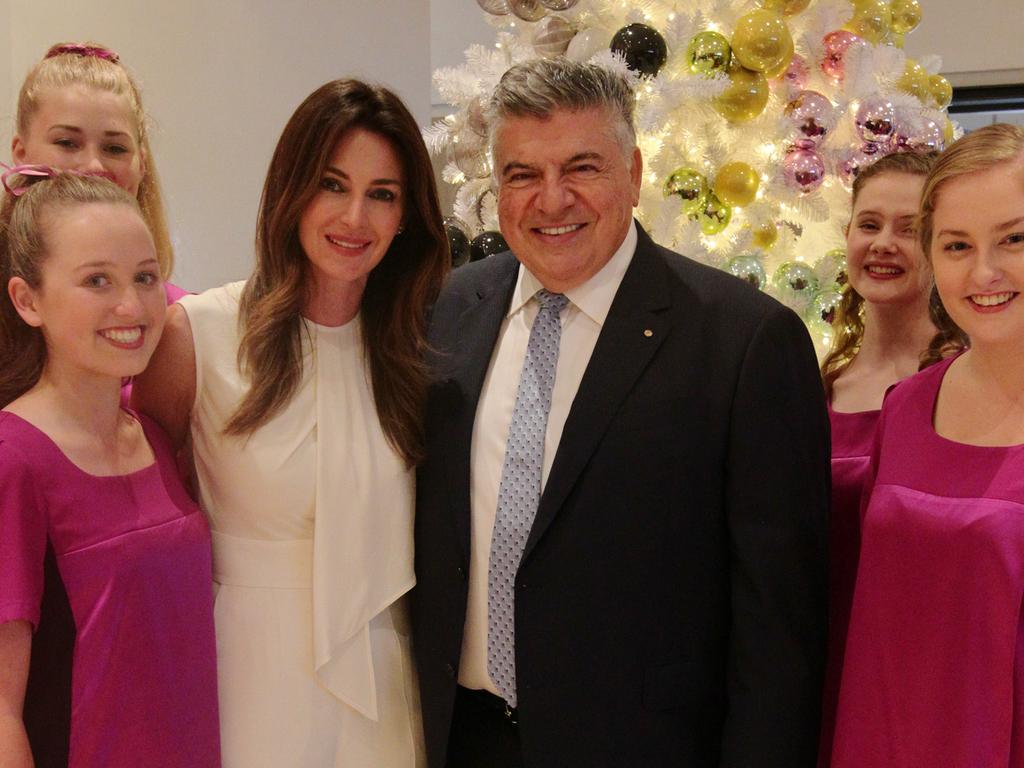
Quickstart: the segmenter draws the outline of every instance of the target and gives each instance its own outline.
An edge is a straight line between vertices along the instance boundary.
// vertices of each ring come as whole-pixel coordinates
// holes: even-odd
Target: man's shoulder
[[[505,279],[513,279],[519,263],[511,251],[504,251],[474,262],[468,263],[452,271],[439,297],[439,302],[456,300],[467,297],[475,297],[482,293],[493,289]]]
[[[719,269],[699,262],[680,253],[659,245],[648,239],[644,244],[648,256],[663,265],[669,288],[677,298],[691,306],[699,306],[706,316],[722,313],[732,325],[745,322],[758,322],[767,315],[792,312],[778,301],[745,281]]]

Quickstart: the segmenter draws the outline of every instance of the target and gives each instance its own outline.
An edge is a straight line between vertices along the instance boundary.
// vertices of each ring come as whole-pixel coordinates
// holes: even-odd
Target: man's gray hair
[[[636,145],[636,137],[633,122],[635,95],[631,84],[619,73],[599,65],[573,62],[563,58],[531,60],[514,66],[503,75],[492,96],[485,112],[489,129],[489,143],[493,150],[495,136],[502,120],[507,117],[531,117],[545,119],[557,110],[579,111],[597,108],[606,109],[613,119],[613,127],[627,157]]]

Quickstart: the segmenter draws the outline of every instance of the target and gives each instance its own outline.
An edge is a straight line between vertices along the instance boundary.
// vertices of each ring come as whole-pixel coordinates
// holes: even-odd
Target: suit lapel
[[[557,451],[523,555],[525,561],[556,515],[599,443],[618,408],[671,330],[665,310],[670,306],[666,270],[646,233],[638,227],[639,238],[636,252],[615,297],[568,415]]]
[[[467,561],[470,555],[470,492],[472,436],[477,407],[486,374],[501,325],[507,311],[518,273],[519,262],[510,254],[491,256],[504,262],[496,264],[496,268],[488,273],[490,280],[479,284],[467,307],[460,316],[457,332],[458,340],[453,358],[460,363],[452,374],[453,381],[462,397],[462,407],[457,416],[459,421],[455,428],[454,449],[449,454],[452,460],[448,462],[449,481],[457,535]]]

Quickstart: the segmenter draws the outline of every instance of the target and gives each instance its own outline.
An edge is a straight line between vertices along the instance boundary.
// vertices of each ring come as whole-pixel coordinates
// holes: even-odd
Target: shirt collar
[[[569,290],[565,294],[573,305],[578,308],[599,326],[603,325],[622,280],[635,252],[638,239],[635,221],[630,224],[625,237],[619,247],[606,264],[595,274],[585,282]],[[511,316],[520,311],[543,285],[530,271],[521,265],[507,316]]]

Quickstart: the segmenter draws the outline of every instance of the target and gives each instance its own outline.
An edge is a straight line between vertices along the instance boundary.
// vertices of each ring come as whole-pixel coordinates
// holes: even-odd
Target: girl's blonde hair
[[[139,202],[117,185],[103,178],[64,173],[37,181],[32,177],[13,176],[9,180],[10,186],[27,185],[26,189],[17,196],[6,194],[0,206],[0,281],[4,294],[0,299],[0,407],[3,407],[32,388],[39,380],[47,359],[46,344],[41,330],[24,322],[7,294],[7,286],[12,278],[19,277],[34,289],[40,289],[42,266],[47,256],[45,228],[54,214],[70,206],[93,203],[125,204],[141,216]]]
[[[84,85],[122,97],[126,100],[137,131],[144,174],[138,189],[138,205],[154,239],[162,278],[169,278],[173,270],[174,256],[166,221],[158,174],[148,138],[148,119],[143,108],[139,90],[133,78],[112,51],[96,43],[58,43],[50,48],[45,56],[29,71],[19,92],[16,119],[16,131],[23,137],[28,133],[31,122],[47,91],[74,85]]]

